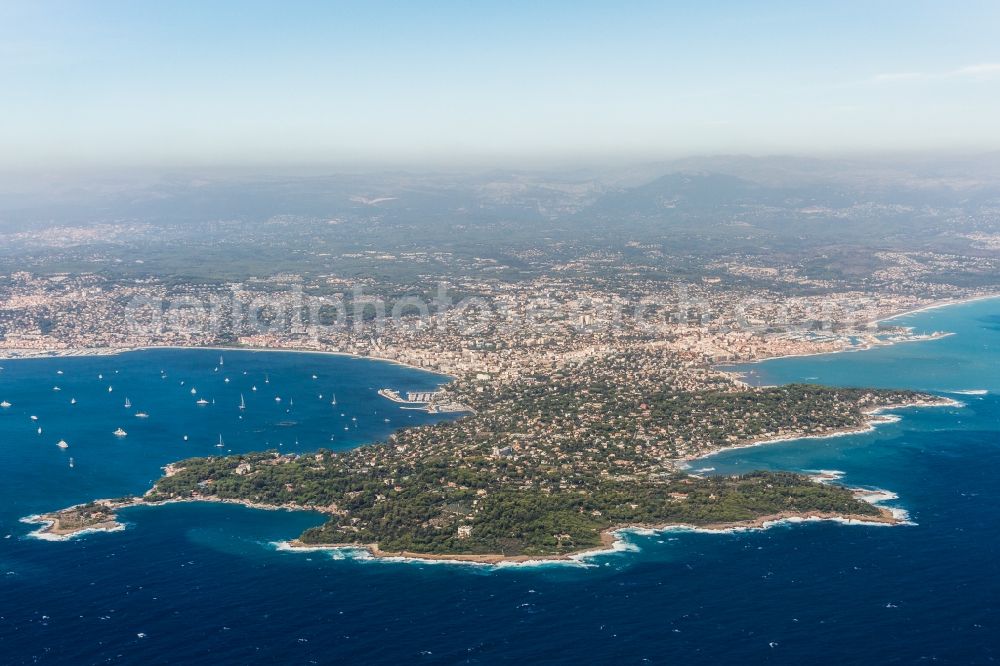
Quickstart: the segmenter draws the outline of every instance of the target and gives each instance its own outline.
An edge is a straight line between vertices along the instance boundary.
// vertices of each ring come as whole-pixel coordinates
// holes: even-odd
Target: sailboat
[[[71,398],[70,403],[71,405],[75,405],[77,401],[76,400],[75,398]]]
[[[239,407],[240,410],[245,410],[246,406],[245,404],[245,400],[243,395],[244,394],[240,393],[241,399]]]
[[[111,386],[108,387],[108,391],[109,393],[113,392],[113,387]]]
[[[224,446],[222,435],[220,433],[219,437],[219,441],[216,445],[217,448],[223,448]]]
[[[124,408],[128,409],[132,407],[132,403],[128,397],[126,397],[124,403]]]
[[[195,395],[197,392],[196,388],[192,388],[190,391],[191,395]]]
[[[269,384],[269,378],[267,374],[265,374],[265,384]]]
[[[209,401],[203,398],[200,398],[200,399],[196,401],[196,404],[203,406],[209,404]]]
[[[221,366],[219,367],[224,366],[224,360],[222,355],[220,355],[218,365]]]
[[[336,396],[337,395],[333,394],[331,405],[335,406],[337,405],[337,401]]]
[[[256,385],[253,385],[251,389],[252,391],[256,392],[257,390],[257,389]]]
[[[69,460],[69,467],[72,468],[75,466],[74,461],[75,460],[71,457]]]
[[[69,447],[68,443],[64,440],[60,440],[57,444],[58,448],[65,449]]]

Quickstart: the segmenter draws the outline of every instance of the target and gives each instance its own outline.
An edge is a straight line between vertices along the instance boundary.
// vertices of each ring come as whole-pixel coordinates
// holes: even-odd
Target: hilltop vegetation
[[[621,525],[714,525],[752,521],[775,515],[811,514],[879,517],[879,509],[854,497],[848,488],[819,484],[798,474],[771,472],[703,478],[682,471],[681,458],[778,434],[817,434],[864,426],[868,409],[931,399],[915,392],[842,389],[800,385],[738,391],[662,392],[649,395],[643,405],[620,404],[629,393],[623,388],[591,389],[584,403],[574,403],[564,391],[548,391],[544,382],[498,403],[482,400],[478,413],[456,421],[402,431],[385,441],[342,453],[323,451],[310,455],[281,455],[276,452],[192,459],[176,463],[143,499],[148,502],[176,499],[225,499],[264,505],[312,508],[329,514],[328,522],[301,535],[302,543],[376,545],[380,550],[435,554],[555,555],[600,545],[602,531]],[[581,417],[592,412],[601,417],[587,421]]]

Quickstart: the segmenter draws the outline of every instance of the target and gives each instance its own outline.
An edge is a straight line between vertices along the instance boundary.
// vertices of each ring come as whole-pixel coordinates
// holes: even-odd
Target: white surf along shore
[[[916,408],[960,408],[965,407],[965,403],[950,398],[940,397],[936,402],[918,402],[889,405],[868,410],[863,413],[869,417],[864,424],[854,427],[846,428],[827,433],[812,435],[795,435],[781,436],[753,441],[742,444],[715,449],[683,460],[682,464],[685,469],[691,469],[691,464],[696,461],[702,461],[725,452],[758,447],[787,442],[828,439],[862,434],[876,431],[877,426],[896,423],[902,420],[901,415],[885,413],[897,410]]]
[[[846,525],[890,526],[913,524],[904,508],[879,506],[892,516],[892,521],[827,515],[798,515],[765,517],[749,523],[723,526],[696,526],[681,524],[657,526],[622,526],[609,530],[606,546],[558,557],[512,558],[484,561],[447,556],[375,554],[367,547],[356,545],[306,545],[290,541],[273,542],[271,546],[281,551],[301,553],[322,552],[335,559],[352,559],[389,562],[409,562],[496,567],[569,566],[597,566],[591,561],[597,557],[641,550],[639,546],[625,538],[630,534],[648,536],[677,532],[718,534],[765,530],[776,526],[816,522],[834,522]],[[963,407],[965,403],[943,397],[936,401],[885,406],[867,411],[870,418],[861,426],[818,435],[777,437],[719,449],[682,461],[683,467],[690,469],[690,462],[705,459],[726,451],[792,441],[840,437],[875,431],[878,426],[899,421],[902,417],[884,412],[917,407]],[[137,351],[163,349],[326,354],[394,363],[444,376],[448,375],[393,359],[324,350],[211,346],[184,347],[180,346],[149,346],[132,348],[59,350],[7,357],[11,359],[114,355]],[[41,515],[22,517],[21,522],[40,525],[29,537],[51,541],[67,541],[90,533],[123,531],[127,526],[117,521],[110,525],[83,529],[69,534],[56,534],[45,531],[54,524]],[[898,499],[897,494],[881,489],[850,488],[857,498],[877,506]],[[911,314],[968,302],[1000,297],[995,294],[933,304],[894,315],[878,321],[887,321]],[[819,470],[813,477],[819,483],[836,483],[843,476],[839,471]],[[218,500],[260,509],[305,511],[310,509],[288,506],[264,506],[233,500]],[[982,388],[939,392],[966,395],[982,395],[988,392]],[[864,350],[860,347],[845,350],[795,356],[824,355]],[[170,500],[163,502],[213,501],[202,498],[194,500]],[[943,337],[936,336],[912,340],[921,341]],[[753,361],[757,363],[780,357],[772,357]],[[890,345],[909,341],[886,342]]]
[[[641,552],[641,546],[627,537],[632,536],[651,537],[677,533],[710,534],[714,535],[759,532],[777,527],[811,523],[831,522],[849,526],[889,527],[897,525],[913,525],[905,509],[881,507],[886,509],[892,519],[869,519],[820,514],[812,514],[764,517],[747,523],[721,526],[696,526],[685,524],[671,524],[653,527],[637,525],[617,527],[606,532],[606,544],[597,548],[559,556],[512,557],[443,555],[429,556],[418,554],[375,554],[367,547],[359,545],[304,545],[293,540],[270,542],[277,551],[302,554],[321,553],[335,560],[356,560],[370,562],[436,564],[500,568],[556,566],[587,567],[599,566],[594,560],[608,556]],[[883,490],[853,489],[858,498],[877,506],[882,502],[897,499],[896,494]]]
[[[122,531],[126,529],[126,525],[116,520],[112,525],[90,527],[74,531],[70,533],[55,533],[48,530],[55,525],[55,521],[38,514],[22,517],[19,521],[26,524],[39,525],[39,527],[26,535],[31,538],[48,541],[68,541],[91,534]]]

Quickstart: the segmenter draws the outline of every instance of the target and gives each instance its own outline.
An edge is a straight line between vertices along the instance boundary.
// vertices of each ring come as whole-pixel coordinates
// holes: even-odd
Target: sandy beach
[[[542,556],[538,555],[472,554],[432,554],[407,551],[384,551],[375,544],[345,544],[311,545],[294,540],[288,543],[290,549],[364,549],[374,558],[387,560],[445,561],[492,565],[510,563],[577,561],[599,554],[620,550],[624,542],[619,535],[627,532],[679,530],[692,530],[718,532],[731,530],[762,529],[785,522],[821,520],[834,520],[851,524],[871,524],[892,525],[904,522],[889,509],[880,507],[880,516],[843,515],[809,512],[788,512],[764,516],[748,521],[699,525],[674,524],[664,525],[618,525],[601,532],[601,547],[566,554]],[[59,514],[78,507],[23,518],[24,522],[42,525],[30,536],[52,540],[66,540],[86,533],[121,530],[125,527],[116,520],[118,510],[136,506],[153,506],[183,502],[208,502],[236,504],[253,509],[326,512],[324,508],[293,505],[273,505],[207,496],[149,502],[139,497],[126,501],[98,500],[111,511],[111,518],[84,526],[70,527],[61,523]],[[690,463],[725,451],[804,439],[817,439],[845,436],[872,431],[879,425],[896,421],[898,417],[884,415],[888,411],[916,407],[955,407],[963,404],[951,398],[936,398],[880,407],[866,411],[866,419],[860,425],[813,434],[792,434],[749,441],[735,446],[720,447],[678,461],[680,467],[690,467]],[[371,356],[360,356],[344,352],[306,349],[258,348],[231,346],[186,347],[180,346],[148,346],[131,348],[64,350],[35,354],[29,358],[69,357],[86,355],[101,356],[156,349],[235,351],[325,354],[390,362],[420,370],[424,369],[401,361]],[[895,315],[890,318],[969,301],[996,298],[992,295],[934,304]],[[164,475],[169,476],[176,472],[175,464],[164,466]]]
[[[836,350],[798,353],[767,356],[737,363],[716,365],[716,368],[734,376],[739,380],[746,373],[730,370],[733,365],[751,365],[779,359],[798,358],[857,352],[900,344],[924,342],[946,338],[954,334],[950,332],[933,333],[900,340],[887,340],[883,342],[859,344]],[[955,305],[1000,298],[1000,294],[990,294],[935,302],[922,306],[905,310],[867,322],[868,326],[875,327],[880,323],[890,321],[904,316]]]
[[[0,350],[0,360],[16,360],[66,358],[91,356],[95,357],[110,356],[142,351],[167,350],[200,350],[217,351],[222,353],[240,351],[265,353],[270,352],[327,355],[369,360],[390,363],[438,375],[452,379],[457,377],[441,371],[429,369],[396,359],[370,355],[362,355],[346,352],[300,348],[287,348],[232,346],[216,346],[153,345],[149,346],[42,350],[19,350],[25,353],[11,354],[11,350]]]
[[[995,293],[955,299],[949,299],[942,301],[938,301],[913,309],[904,310],[892,315],[872,321],[871,324],[876,325],[881,322],[885,322],[908,315],[950,306],[991,299],[1000,298],[1000,294]]]

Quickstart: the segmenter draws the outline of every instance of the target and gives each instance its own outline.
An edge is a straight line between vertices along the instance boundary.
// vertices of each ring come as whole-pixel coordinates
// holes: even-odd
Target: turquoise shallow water
[[[507,661],[666,663],[840,663],[987,662],[997,657],[1000,525],[1000,301],[992,300],[919,313],[904,320],[918,329],[955,331],[950,338],[853,353],[772,361],[752,367],[761,382],[808,381],[987,393],[950,395],[966,403],[958,408],[899,410],[901,420],[861,435],[776,444],[720,454],[699,463],[719,473],[761,468],[841,471],[845,482],[893,491],[916,525],[896,528],[809,524],[722,535],[675,532],[628,538],[629,551],[595,558],[590,567],[543,566],[500,569],[454,565],[357,561],[323,553],[283,553],[271,543],[292,537],[320,518],[308,513],[256,511],[234,506],[187,504],[127,511],[127,530],[56,543],[33,540],[19,517],[86,499],[144,490],[170,459],[215,453],[220,432],[228,450],[339,448],[382,437],[398,426],[433,417],[401,410],[375,395],[377,387],[430,388],[443,379],[400,366],[336,357],[228,352],[217,374],[217,351],[145,352],[116,357],[0,362],[0,397],[15,404],[0,414],[0,538],[0,599],[0,661],[7,663],[327,663],[350,660],[373,662],[488,663]],[[121,407],[126,395],[151,417],[142,424]],[[197,407],[188,389],[193,384],[214,406]],[[242,390],[249,405],[243,421],[236,406]],[[317,398],[336,391],[338,410]],[[120,425],[130,433],[123,441],[109,434]],[[54,445],[61,437],[71,444],[65,452]],[[259,386],[253,403],[245,388]]]

